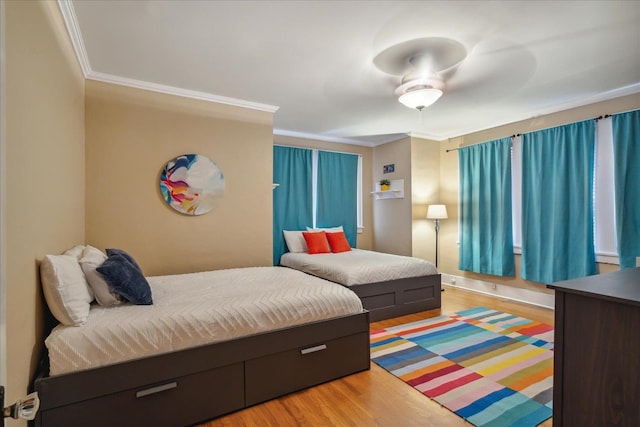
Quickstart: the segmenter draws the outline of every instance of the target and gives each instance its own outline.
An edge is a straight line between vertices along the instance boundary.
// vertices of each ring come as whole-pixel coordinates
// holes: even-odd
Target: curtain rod
[[[611,114],[606,114],[594,118],[592,119],[596,122],[603,119],[608,118],[612,116]],[[451,149],[447,149],[445,150],[447,153],[451,151],[456,151],[460,149],[465,147],[459,147],[457,148]],[[511,135],[510,138],[512,138],[523,135],[518,133],[518,134]],[[476,145],[478,144],[472,144],[468,146]],[[542,130],[544,129],[539,129]]]
[[[444,150],[447,152],[460,150],[458,149],[463,148],[465,147],[463,147],[456,147],[458,148]],[[513,135],[512,135],[508,138],[514,138],[518,136],[521,136],[521,134],[515,134]],[[471,144],[474,145],[478,145],[476,144]]]

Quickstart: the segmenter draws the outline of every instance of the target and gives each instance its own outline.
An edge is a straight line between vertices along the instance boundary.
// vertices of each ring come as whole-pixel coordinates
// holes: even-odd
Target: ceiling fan
[[[391,141],[410,133],[420,134],[427,138],[437,139],[439,134],[455,126],[458,120],[456,114],[484,108],[491,109],[503,99],[520,90],[532,76],[536,69],[535,57],[526,46],[498,36],[482,38],[464,34],[460,41],[444,37],[427,37],[415,38],[388,46],[374,55],[365,73],[358,74],[362,85],[356,94],[367,93],[366,101],[376,100],[366,105],[367,115],[358,123],[332,130],[332,135],[343,138]],[[404,108],[389,108],[388,101],[394,98],[410,108],[421,113],[417,121],[415,115],[403,114]],[[358,98],[340,88],[335,96],[344,96],[345,103]],[[427,118],[424,114],[426,109],[431,110]],[[354,67],[359,73],[361,68]]]
[[[446,87],[446,79],[452,75],[457,67],[467,56],[467,49],[459,42],[452,39],[440,37],[426,37],[411,40],[394,45],[384,50],[375,57],[373,61],[377,68],[386,73],[402,77],[401,84],[397,86],[394,92],[400,102],[407,107],[421,110],[436,102],[442,95]]]

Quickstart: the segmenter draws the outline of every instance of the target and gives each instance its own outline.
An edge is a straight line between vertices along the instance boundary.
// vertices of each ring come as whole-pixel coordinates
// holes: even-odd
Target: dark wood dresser
[[[636,268],[555,283],[547,286],[555,291],[555,343],[554,368],[553,427],[620,426],[640,427],[640,268]]]

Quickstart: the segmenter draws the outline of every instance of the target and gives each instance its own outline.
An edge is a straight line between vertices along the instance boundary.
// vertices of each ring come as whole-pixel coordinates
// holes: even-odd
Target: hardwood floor
[[[375,426],[385,427],[409,426],[433,427],[470,426],[470,424],[373,363],[369,371],[356,374],[282,397],[208,422],[200,427],[241,426]],[[471,307],[483,306],[529,318],[553,325],[554,314],[552,310],[475,293],[456,288],[445,286],[446,291],[442,295],[442,308],[378,322],[370,324],[372,330],[451,313]],[[553,423],[549,420],[540,426],[550,427]]]

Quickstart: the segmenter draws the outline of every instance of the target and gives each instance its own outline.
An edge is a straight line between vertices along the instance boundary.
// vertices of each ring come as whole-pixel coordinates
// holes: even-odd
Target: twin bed
[[[42,371],[33,383],[42,403],[35,422],[36,427],[63,426],[138,426],[143,419],[145,424],[157,426],[184,426],[198,423],[311,386],[369,369],[369,322],[440,307],[440,276],[431,264],[417,259],[354,249],[348,252],[324,254],[286,253],[278,267],[253,267],[147,278],[153,297],[153,305],[120,304],[113,306],[91,305],[86,320],[79,326],[57,325],[45,341],[47,349]]]
[[[370,321],[376,321],[441,307],[441,277],[434,265],[422,259],[357,249],[352,250],[336,253],[311,254],[304,252],[287,252],[281,256],[280,265],[291,268],[338,283],[354,291],[362,301],[364,308],[370,312]]]
[[[35,426],[138,426],[143,419],[146,425],[163,426],[181,426],[194,424],[295,391],[357,372],[369,369],[369,318],[358,297],[347,288],[297,271],[281,267],[256,267],[147,278],[153,294],[153,305],[140,306],[127,304],[106,308],[93,303],[87,319],[81,326],[56,326],[46,340],[49,368],[34,382],[41,401]]]

